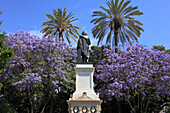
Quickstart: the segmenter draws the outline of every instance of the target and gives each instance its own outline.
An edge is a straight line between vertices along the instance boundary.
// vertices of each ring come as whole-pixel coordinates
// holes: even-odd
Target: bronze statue
[[[91,44],[90,39],[87,35],[86,31],[84,31],[83,30],[82,35],[80,35],[77,46],[77,56],[78,54],[77,59],[77,63],[81,63],[84,62],[82,63],[88,62],[89,56],[89,45]]]

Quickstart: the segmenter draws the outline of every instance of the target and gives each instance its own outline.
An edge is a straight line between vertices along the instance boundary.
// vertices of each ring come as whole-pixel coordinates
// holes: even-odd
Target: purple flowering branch
[[[136,103],[135,99],[137,98],[138,99],[137,104],[139,109],[140,107],[143,113],[143,108],[145,108],[144,111],[147,111],[149,103],[150,95],[155,91],[161,95],[165,95],[170,96],[170,91],[169,86],[170,88],[170,75],[169,66],[170,62],[169,58],[169,54],[165,54],[165,52],[163,51],[148,50],[145,46],[137,44],[130,47],[128,47],[127,50],[123,51],[118,50],[120,51],[117,53],[113,53],[108,48],[104,49],[105,55],[106,58],[103,59],[96,68],[97,72],[95,75],[98,81],[99,81],[104,84],[99,90],[102,96],[106,95],[110,100],[114,97],[121,99],[125,99],[129,103],[131,107],[131,108],[135,109]],[[142,104],[146,101],[146,105]],[[133,105],[131,104],[130,103],[133,102]]]
[[[65,43],[55,39],[57,39],[57,38],[53,36],[51,36],[40,38],[34,35],[30,35],[30,33],[25,32],[22,30],[20,31],[19,31],[14,34],[10,34],[7,39],[6,43],[12,50],[15,55],[13,59],[10,61],[10,65],[6,70],[6,72],[4,72],[4,76],[5,76],[7,81],[9,81],[12,85],[20,88],[20,90],[30,92],[28,93],[32,95],[28,95],[29,100],[31,101],[30,106],[35,106],[36,104],[35,103],[41,102],[44,95],[44,97],[48,96],[49,98],[47,99],[50,99],[56,88],[60,88],[60,92],[64,90],[63,87],[68,87],[66,88],[71,89],[70,85],[68,84],[74,83],[74,79],[69,79],[73,77],[74,77],[72,71],[75,64],[76,54],[76,49]],[[47,100],[43,107],[44,108],[48,102],[50,100]],[[45,93],[42,95],[38,94],[41,92]],[[43,92],[43,90],[44,87],[46,92]],[[38,95],[40,96],[35,96]]]

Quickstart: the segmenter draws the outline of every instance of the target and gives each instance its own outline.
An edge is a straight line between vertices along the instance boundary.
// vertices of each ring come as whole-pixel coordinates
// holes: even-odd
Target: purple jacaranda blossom
[[[23,92],[26,96],[30,95],[30,101],[35,104],[34,108],[38,108],[39,103],[43,100],[47,101],[48,97],[46,96],[53,96],[56,88],[59,89],[57,93],[61,92],[61,91],[65,92],[67,91],[71,92],[74,90],[75,76],[74,69],[77,55],[76,52],[77,52],[76,48],[72,47],[71,45],[67,45],[65,42],[59,41],[57,37],[53,36],[49,36],[40,38],[36,36],[29,33],[25,32],[22,30],[14,34],[10,34],[7,38],[6,42],[7,46],[11,49],[14,54],[13,60],[12,58],[9,64],[10,64],[3,73],[2,77],[3,79],[8,85],[12,85],[13,89],[17,91],[19,89],[22,91],[18,93],[23,95]]]
[[[57,37],[53,36],[51,36],[40,38],[36,36],[21,30],[22,31],[18,31],[14,34],[9,34],[9,35],[6,42],[7,46],[12,49],[13,53],[15,54],[14,58],[10,61],[10,67],[4,72],[6,79],[11,79],[11,75],[14,79],[12,84],[19,87],[23,90],[27,89],[30,86],[34,86],[38,87],[39,84],[41,87],[41,83],[45,82],[46,83],[47,81],[54,85],[56,88],[56,86],[61,85],[67,82],[68,84],[72,82],[69,78],[69,77],[73,76],[73,74],[69,72],[74,69],[77,54],[75,53],[77,52],[75,48],[70,45],[67,45],[65,42],[59,41]],[[55,85],[54,83],[55,80]]]
[[[101,60],[101,62],[97,64],[95,76],[97,80],[102,83],[106,87],[101,87],[99,90],[101,97],[105,95],[111,99],[113,95],[114,96],[120,99],[124,99],[126,100],[130,99],[130,97],[134,96],[136,93],[144,96],[147,95],[151,88],[156,89],[156,91],[160,93],[161,94],[170,96],[170,71],[169,67],[170,65],[169,54],[164,54],[166,53],[161,51],[155,50],[150,50],[145,46],[137,44],[130,47],[129,46],[128,50],[122,51],[118,53],[112,53],[111,50],[110,50],[106,48],[102,50],[105,52],[105,58]]]

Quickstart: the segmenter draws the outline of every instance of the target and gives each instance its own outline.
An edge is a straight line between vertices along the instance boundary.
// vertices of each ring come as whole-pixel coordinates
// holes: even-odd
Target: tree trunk
[[[59,41],[60,41],[62,40],[60,39],[61,37],[63,42],[64,40],[62,36],[62,32],[59,32]]]
[[[27,92],[28,96],[27,94],[28,98],[30,107],[30,113],[34,113],[33,103],[32,103],[30,95],[30,88],[29,86]]]
[[[50,101],[50,109],[49,113],[54,113],[52,112],[53,110],[53,96]]]
[[[43,107],[40,113],[44,113],[44,111],[50,99],[50,96],[47,101]]]
[[[51,99],[52,98],[52,94],[55,88],[56,87],[52,88],[52,89],[49,93],[48,99],[47,100],[40,113],[44,113],[44,111],[47,105]]]
[[[114,33],[115,45],[115,53],[118,53],[118,29],[116,30],[115,28]]]
[[[115,99],[117,100],[118,108],[118,113],[122,113],[120,101],[119,99]]]

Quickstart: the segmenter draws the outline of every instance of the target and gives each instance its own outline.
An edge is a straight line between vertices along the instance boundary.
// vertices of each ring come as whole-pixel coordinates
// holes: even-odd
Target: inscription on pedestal
[[[90,81],[90,76],[88,76],[84,74],[84,75],[79,76],[78,79],[78,88],[77,86],[78,90],[86,90],[91,88],[90,84],[91,86]]]

